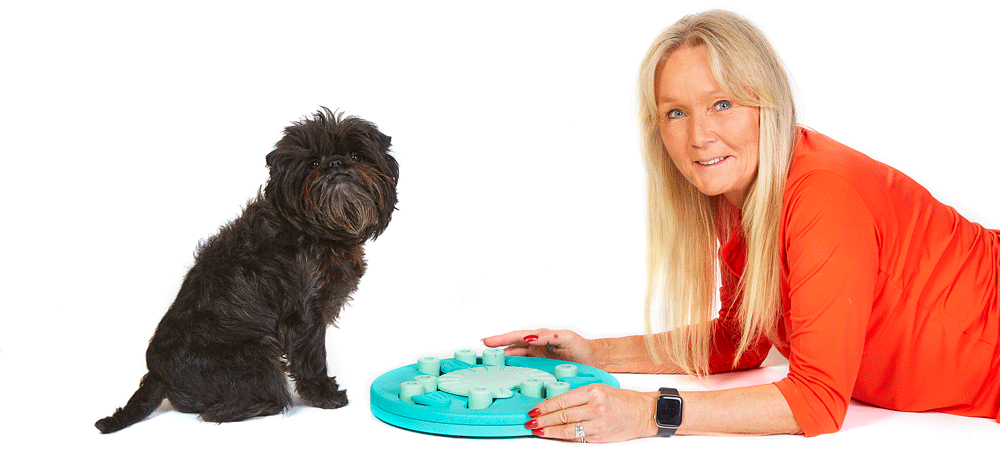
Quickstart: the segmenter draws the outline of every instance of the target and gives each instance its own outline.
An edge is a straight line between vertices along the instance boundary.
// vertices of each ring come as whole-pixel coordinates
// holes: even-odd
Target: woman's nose
[[[711,124],[711,121],[707,115],[696,115],[691,117],[689,137],[692,146],[700,148],[705,146],[713,140],[714,136],[714,128]]]

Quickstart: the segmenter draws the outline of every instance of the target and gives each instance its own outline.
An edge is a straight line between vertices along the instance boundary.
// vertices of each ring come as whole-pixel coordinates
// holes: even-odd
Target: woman
[[[639,392],[596,386],[578,389],[537,405],[526,424],[538,436],[591,442],[606,442],[664,434],[822,434],[839,430],[851,398],[895,410],[943,412],[1000,419],[1000,233],[967,221],[906,176],[820,134],[797,126],[788,81],[778,57],[760,31],[737,15],[721,10],[686,17],[663,32],[650,48],[640,70],[641,122],[649,188],[647,335],[589,341],[570,331],[518,331],[483,339],[486,346],[506,346],[507,355],[545,356],[590,364],[612,372],[686,373],[700,375],[758,367],[773,345],[789,360],[789,376],[775,384],[708,392]],[[714,285],[719,279],[721,310],[713,314]]]

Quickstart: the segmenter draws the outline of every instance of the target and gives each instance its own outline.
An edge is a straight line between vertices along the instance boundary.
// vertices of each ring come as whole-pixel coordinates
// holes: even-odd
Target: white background
[[[171,2],[7,2],[0,6],[0,132],[3,243],[0,281],[0,446],[112,453],[318,451],[377,449],[538,453],[575,450],[578,446],[534,439],[470,440],[422,435],[384,425],[369,413],[368,387],[377,376],[426,355],[447,356],[457,348],[481,348],[481,337],[521,328],[568,327],[593,338],[641,333],[644,274],[644,177],[636,139],[634,89],[638,63],[657,32],[685,14],[721,6],[742,13],[766,32],[785,62],[796,87],[800,122],[906,172],[973,221],[1000,229],[998,114],[995,12],[983,2],[783,2],[543,2]],[[145,345],[181,283],[196,244],[238,213],[267,179],[264,158],[287,124],[316,111],[321,105],[370,119],[391,136],[401,172],[398,211],[385,235],[367,247],[369,270],[339,326],[328,335],[330,367],[350,394],[351,405],[334,412],[299,406],[286,414],[237,424],[211,425],[163,406],[154,417],[112,436],[100,436],[92,424],[126,402],[145,371]],[[959,449],[1000,440],[1000,426],[988,419],[892,412],[853,404],[842,432],[810,439],[799,437],[653,439],[588,450],[826,452],[878,445],[899,450]],[[685,377],[619,375],[622,386],[647,391],[667,384],[690,390],[776,381],[785,373],[780,358],[761,371],[697,382]]]

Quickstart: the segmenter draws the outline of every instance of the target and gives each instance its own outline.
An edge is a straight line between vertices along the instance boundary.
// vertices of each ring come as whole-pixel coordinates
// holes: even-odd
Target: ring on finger
[[[576,438],[579,438],[580,443],[586,443],[585,437],[586,435],[584,431],[582,423],[578,423],[575,427],[575,434]]]

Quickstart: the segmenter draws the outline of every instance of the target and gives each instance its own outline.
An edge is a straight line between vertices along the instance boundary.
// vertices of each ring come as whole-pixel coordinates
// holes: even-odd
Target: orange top
[[[803,129],[796,146],[784,196],[781,226],[782,317],[778,334],[783,343],[776,348],[790,361],[788,377],[776,383],[807,437],[836,431],[841,427],[850,398],[878,406],[901,411],[933,411],[1000,419],[1000,231],[989,230],[960,216],[954,209],[934,199],[922,186],[898,171],[815,132]],[[739,333],[735,310],[739,302],[735,290],[744,265],[746,243],[738,227],[720,250],[722,310],[715,322],[713,372],[758,367],[771,347],[766,341],[758,344],[734,368],[732,360]]]

